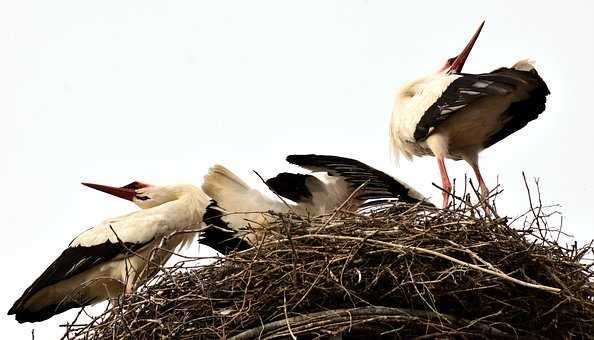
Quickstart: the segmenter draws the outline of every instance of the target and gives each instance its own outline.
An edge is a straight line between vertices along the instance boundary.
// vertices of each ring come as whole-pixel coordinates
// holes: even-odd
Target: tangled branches
[[[553,338],[594,338],[594,292],[592,282],[594,270],[582,260],[593,248],[562,247],[548,234],[540,213],[521,230],[511,228],[504,218],[473,217],[463,203],[455,210],[442,210],[419,205],[400,204],[394,207],[364,215],[343,212],[317,218],[271,213],[266,235],[257,247],[187,270],[172,267],[167,274],[160,274],[136,293],[121,300],[116,314],[108,312],[87,324],[68,327],[66,338],[175,338],[179,339],[212,338],[237,339],[295,337],[315,338],[340,335],[345,338],[375,337],[400,338],[511,338],[530,339]]]

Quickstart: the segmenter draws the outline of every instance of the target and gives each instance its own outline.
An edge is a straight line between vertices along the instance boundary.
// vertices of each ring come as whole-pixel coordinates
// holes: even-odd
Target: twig
[[[287,328],[293,340],[297,340],[297,338],[293,333],[291,329],[290,321],[287,314],[286,298],[286,294],[284,292],[283,295],[284,303],[283,308],[285,317]]]
[[[269,189],[272,192],[287,206],[288,210],[294,214],[294,212],[292,206],[287,203],[283,197],[282,197],[273,190],[272,190],[268,184],[260,174],[255,170],[252,170]]]
[[[369,322],[376,320],[380,316],[382,321],[389,320],[391,316],[394,321],[413,320],[417,318],[430,319],[434,319],[445,318],[451,321],[466,323],[464,319],[460,319],[442,314],[437,315],[433,312],[399,308],[393,308],[377,306],[371,306],[369,307],[347,309],[338,309],[325,311],[296,316],[285,320],[274,321],[252,329],[247,330],[234,336],[229,338],[229,340],[243,340],[263,337],[284,328],[288,322],[294,325],[309,325],[304,329],[311,329],[313,324],[321,322],[327,327],[337,324],[346,322],[350,324],[354,323],[354,320],[361,320]],[[502,337],[508,337],[508,334],[496,328],[477,322],[476,326],[487,334]]]
[[[332,220],[340,210],[342,210],[345,205],[363,188],[371,181],[367,180],[355,189],[345,200],[341,205],[336,208],[332,214],[326,221],[316,232],[317,233],[323,230]]]
[[[442,258],[455,263],[461,265],[496,276],[519,285],[545,291],[552,293],[559,293],[562,289],[537,284],[529,283],[509,276],[505,274],[488,269],[462,261],[445,254],[440,253],[432,250],[423,248],[390,243],[371,239],[366,239],[358,237],[331,235],[317,234],[310,235],[305,235],[296,237],[293,239],[310,238],[337,239],[372,243],[373,244],[385,246],[404,251],[414,251],[414,252],[427,254]]]

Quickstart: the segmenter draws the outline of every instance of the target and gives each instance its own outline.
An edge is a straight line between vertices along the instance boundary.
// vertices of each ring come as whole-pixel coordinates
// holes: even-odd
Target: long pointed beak
[[[461,53],[458,55],[448,70],[448,74],[457,73],[461,72],[462,69],[481,31],[486,21],[483,21],[475,33]]]
[[[132,201],[136,194],[135,189],[125,188],[121,188],[102,185],[98,184],[88,183],[83,182],[82,184],[88,187],[119,197],[128,200]]]

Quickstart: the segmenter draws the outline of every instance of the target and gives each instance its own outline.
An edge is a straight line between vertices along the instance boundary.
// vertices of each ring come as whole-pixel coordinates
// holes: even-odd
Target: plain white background
[[[527,58],[536,59],[538,69],[552,91],[546,112],[526,128],[480,155],[487,185],[502,184],[504,191],[498,202],[500,213],[513,217],[528,207],[521,171],[540,179],[545,203],[560,204],[566,230],[582,242],[593,237],[591,198],[592,150],[594,146],[592,98],[594,91],[594,9],[591,1],[505,1],[407,2],[385,1],[234,1],[123,2],[119,1],[3,1],[0,5],[0,204],[2,211],[0,258],[3,264],[0,301],[2,338],[10,339],[29,338],[34,327],[37,339],[56,338],[63,333],[57,326],[73,318],[69,312],[43,323],[20,325],[5,314],[13,302],[79,232],[106,218],[132,211],[135,206],[81,186],[80,180],[120,186],[136,179],[156,184],[187,182],[198,185],[210,164],[223,163],[258,187],[262,187],[250,170],[259,170],[266,178],[287,169],[283,158],[290,153],[336,154],[356,158],[403,179],[438,203],[441,195],[430,183],[440,181],[435,159],[429,158],[395,164],[390,160],[387,131],[394,93],[404,82],[436,70],[448,58],[458,53],[484,18],[487,24],[465,67],[466,72],[483,72]],[[462,162],[448,162],[451,176],[461,182],[469,168]],[[198,247],[186,251],[198,254]]]

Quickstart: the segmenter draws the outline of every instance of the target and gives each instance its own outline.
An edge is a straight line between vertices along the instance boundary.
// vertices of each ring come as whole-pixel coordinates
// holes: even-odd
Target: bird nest
[[[585,257],[592,254],[592,247],[562,246],[557,242],[559,231],[553,233],[540,207],[531,209],[520,228],[512,228],[505,218],[481,216],[478,207],[460,203],[454,209],[444,210],[422,205],[401,204],[366,214],[356,214],[339,211],[331,215],[313,218],[288,214],[267,214],[269,218],[265,236],[257,247],[187,269],[178,265],[160,270],[158,274],[134,294],[122,298],[114,312],[107,311],[89,322],[75,321],[67,327],[65,338],[90,338],[135,339],[171,338],[182,339],[209,338],[247,339],[258,338],[370,338],[502,338],[536,339],[547,338],[594,338],[594,269]]]

